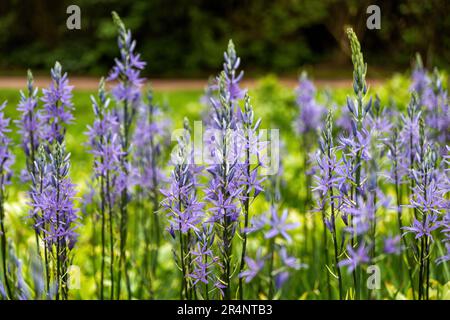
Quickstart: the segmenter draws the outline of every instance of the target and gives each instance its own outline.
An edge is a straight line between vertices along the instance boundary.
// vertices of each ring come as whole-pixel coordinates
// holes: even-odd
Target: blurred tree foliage
[[[300,66],[319,64],[337,65],[348,62],[348,49],[344,29],[345,25],[352,25],[363,43],[365,54],[369,63],[386,67],[408,66],[415,52],[420,52],[427,63],[448,68],[450,59],[450,1],[446,0],[320,0],[226,0],[222,1],[202,0],[0,0],[0,68],[12,72],[29,67],[38,70],[48,69],[56,59],[60,60],[68,71],[80,74],[86,73],[95,74],[105,73],[112,64],[112,58],[116,56],[115,31],[109,14],[113,9],[121,15],[138,40],[138,48],[149,65],[146,72],[154,76],[202,76],[216,70],[228,39],[233,38],[245,63],[245,68],[251,72],[269,71],[295,74]],[[72,3],[81,7],[83,29],[70,31],[66,27],[66,7]],[[366,7],[371,4],[380,5],[382,18],[381,30],[366,30]]]

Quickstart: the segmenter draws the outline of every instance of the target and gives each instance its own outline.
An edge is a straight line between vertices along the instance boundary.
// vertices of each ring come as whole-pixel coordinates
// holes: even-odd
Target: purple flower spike
[[[2,104],[0,104],[0,188],[4,189],[4,186],[10,184],[12,173],[11,167],[14,161],[14,156],[11,152],[10,148],[11,140],[8,135],[11,131],[9,128],[10,123],[10,119],[5,117],[4,111],[3,111],[7,104],[5,102]]]
[[[19,133],[21,136],[21,145],[26,157],[26,170],[21,175],[22,180],[23,182],[31,180],[31,177],[34,173],[34,158],[37,153],[39,145],[43,135],[42,130],[43,121],[41,112],[38,109],[38,89],[34,87],[33,80],[33,76],[30,70],[28,70],[27,88],[28,90],[27,94],[20,90],[20,101],[17,109],[21,114],[21,119],[15,121],[19,129]]]
[[[114,11],[113,14],[113,19],[119,31],[118,42],[120,53],[120,57],[115,59],[115,63],[106,81],[111,81],[118,80],[118,82],[113,89],[112,93],[117,102],[123,103],[127,105],[129,114],[120,113],[120,122],[123,123],[126,121],[126,126],[130,125],[134,115],[137,111],[141,97],[140,89],[141,89],[144,79],[140,77],[140,73],[144,68],[146,63],[140,60],[140,55],[135,53],[136,43],[132,38],[131,31],[127,30],[120,18]]]
[[[393,254],[397,255],[401,253],[402,251],[401,245],[400,244],[400,240],[401,240],[400,236],[397,236],[393,237],[387,237],[384,241],[384,252],[387,254]]]
[[[72,112],[74,108],[71,101],[72,97],[72,92],[73,86],[69,86],[69,82],[67,73],[62,74],[62,68],[59,62],[56,62],[54,68],[51,69],[51,77],[52,81],[48,89],[43,89],[44,112],[43,117],[46,126],[44,136],[52,144],[54,140],[60,143],[64,140],[66,130],[65,126],[71,123],[74,119]]]
[[[303,73],[300,78],[298,87],[296,89],[296,103],[300,110],[299,116],[295,124],[298,134],[304,134],[310,132],[314,132],[319,129],[323,118],[326,114],[326,109],[321,105],[316,102],[315,98],[316,90],[314,84],[310,81],[305,73]]]

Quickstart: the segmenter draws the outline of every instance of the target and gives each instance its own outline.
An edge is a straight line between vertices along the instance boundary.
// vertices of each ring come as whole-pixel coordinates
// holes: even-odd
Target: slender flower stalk
[[[352,55],[351,57],[354,68],[353,75],[353,87],[355,95],[354,99],[348,98],[347,105],[352,117],[352,136],[346,140],[342,141],[343,145],[354,149],[350,156],[350,160],[352,164],[354,173],[354,185],[352,189],[353,201],[354,206],[358,204],[364,188],[363,183],[365,180],[363,176],[363,160],[368,160],[367,154],[364,154],[370,140],[370,134],[363,128],[365,118],[371,108],[372,102],[371,98],[367,103],[364,102],[367,91],[367,86],[365,78],[367,71],[367,65],[364,61],[359,42],[356,35],[350,27],[346,32],[350,42]],[[356,268],[353,273],[354,282],[356,295],[356,299],[360,299],[361,295],[361,270]],[[353,236],[352,238],[352,244],[355,245]],[[361,239],[356,239],[360,242]]]
[[[436,262],[439,264],[445,262],[450,261],[450,199],[444,197],[450,193],[450,146],[446,146],[447,154],[443,158],[442,164],[444,169],[443,170],[443,177],[440,184],[441,191],[444,196],[443,203],[443,207],[448,211],[442,218],[441,227],[442,227],[441,232],[443,234],[443,238],[442,242],[446,249],[446,253],[438,258]]]
[[[19,132],[21,136],[21,145],[26,157],[26,168],[21,175],[22,181],[29,181],[33,182],[32,177],[36,175],[35,166],[36,155],[42,138],[42,116],[40,111],[38,108],[38,89],[34,87],[34,83],[33,76],[30,70],[28,70],[27,77],[27,94],[20,90],[20,101],[17,109],[21,114],[21,119],[15,121],[19,129]],[[34,227],[37,252],[38,256],[41,256],[38,230]],[[33,225],[37,224],[33,216]],[[37,186],[32,185],[32,188]]]
[[[400,144],[403,151],[402,157],[407,160],[402,162],[405,170],[408,172],[409,182],[409,190],[408,197],[410,197],[411,193],[415,186],[415,181],[412,176],[412,172],[415,167],[417,159],[417,154],[415,149],[419,142],[419,120],[422,113],[420,110],[417,94],[413,92],[411,95],[411,99],[407,109],[407,116],[402,115],[402,119],[403,125],[400,134]],[[412,208],[415,217],[416,219],[418,214],[416,208]]]
[[[403,207],[402,203],[403,195],[403,185],[405,181],[404,176],[407,175],[407,172],[402,164],[404,161],[402,158],[402,151],[399,131],[396,124],[395,125],[389,138],[385,139],[385,143],[388,149],[387,157],[391,161],[392,167],[388,169],[390,172],[387,177],[393,182],[395,189],[397,220],[399,235],[405,249],[409,247],[406,237],[402,237],[404,224],[403,219]],[[402,253],[404,255],[406,267],[407,267],[409,279],[412,290],[413,298],[415,297],[415,284],[413,280],[412,259],[411,255],[409,254],[409,250],[403,250]],[[400,259],[401,264],[404,259]]]
[[[311,189],[312,187],[312,172],[309,167],[310,166],[309,162],[310,154],[314,146],[314,141],[317,141],[317,131],[319,128],[326,113],[326,109],[316,101],[315,97],[316,93],[316,89],[313,83],[308,79],[307,74],[303,72],[299,80],[299,84],[296,90],[296,103],[299,109],[299,113],[295,125],[297,133],[301,139],[301,144],[300,146],[303,159],[302,167],[304,180],[305,190],[306,190],[304,199],[302,201],[303,208],[302,208],[305,218],[304,229],[305,243],[304,247],[305,249],[304,254],[308,254],[308,240],[309,242],[308,230],[307,215],[311,209],[312,201]],[[311,248],[314,252],[315,237],[312,234],[311,239],[312,244]]]
[[[35,165],[35,174],[32,178],[33,184],[33,189],[31,193],[31,204],[36,222],[35,226],[44,243],[44,259],[46,267],[47,289],[49,293],[52,274],[56,285],[56,292],[55,296],[57,300],[68,298],[68,270],[72,256],[71,252],[77,240],[77,235],[75,231],[78,225],[78,209],[74,207],[75,192],[75,186],[71,181],[69,176],[70,162],[70,155],[65,152],[64,144],[66,129],[66,125],[71,123],[73,119],[72,111],[74,106],[71,101],[72,93],[72,88],[68,83],[67,73],[63,74],[61,66],[57,61],[51,72],[52,81],[48,89],[43,90],[44,111],[43,116],[45,130],[44,134],[48,144],[45,148],[41,145]]]
[[[436,167],[437,157],[434,146],[425,140],[424,121],[420,117],[419,124],[419,143],[416,148],[417,160],[417,165],[411,173],[415,182],[410,201],[410,206],[416,209],[418,214],[418,218],[414,218],[411,226],[403,227],[406,233],[411,232],[415,234],[415,239],[419,239],[418,252],[416,258],[419,262],[419,272],[418,295],[418,299],[429,299],[430,277],[430,268],[431,252],[433,239],[432,232],[440,227],[440,223],[437,216],[444,212],[446,206],[444,200],[445,188],[440,185],[442,181],[438,178],[439,172]]]
[[[224,69],[216,79],[217,83],[215,87],[218,97],[211,97],[210,102],[212,107],[210,128],[214,133],[207,142],[210,148],[211,159],[212,165],[208,168],[211,178],[206,193],[206,198],[211,205],[210,210],[212,214],[211,221],[216,225],[216,236],[220,253],[220,264],[223,268],[220,280],[224,290],[224,299],[231,300],[231,289],[234,266],[233,255],[233,242],[240,219],[242,199],[244,199],[244,207],[246,194],[242,197],[244,189],[249,190],[245,183],[243,185],[241,177],[243,173],[248,172],[249,167],[245,166],[246,152],[244,152],[246,143],[239,134],[240,120],[238,116],[238,100],[244,96],[245,92],[238,86],[243,74],[236,75],[241,60],[236,54],[233,42],[230,40],[227,50],[224,54]],[[244,156],[244,166],[240,166],[242,153]]]
[[[136,42],[132,38],[131,31],[126,29],[124,24],[116,12],[112,12],[113,19],[115,24],[118,29],[118,44],[120,52],[120,58],[115,60],[115,66],[113,67],[107,81],[119,80],[113,89],[112,93],[116,101],[116,113],[119,119],[120,127],[120,132],[119,136],[122,147],[122,154],[120,158],[123,176],[123,188],[120,201],[119,243],[119,268],[117,282],[117,293],[116,298],[119,299],[121,295],[122,274],[126,275],[125,276],[128,298],[131,299],[131,286],[129,278],[129,274],[126,270],[129,264],[126,252],[126,248],[128,229],[129,178],[130,172],[130,140],[132,136],[131,130],[141,99],[140,89],[144,80],[139,76],[146,63],[140,60],[140,55],[135,53]]]
[[[322,218],[324,225],[324,230],[328,230],[331,234],[334,248],[334,263],[339,286],[339,298],[343,300],[343,282],[339,265],[339,257],[340,255],[336,225],[336,217],[337,209],[334,189],[339,189],[338,180],[336,172],[340,164],[336,157],[332,133],[333,129],[332,112],[333,111],[329,110],[326,119],[326,123],[323,129],[320,142],[320,148],[316,158],[318,169],[315,178],[316,182],[313,191],[317,191],[319,195],[319,208],[322,213]],[[328,255],[325,251],[326,256],[324,260],[328,261]],[[324,245],[327,243],[325,234]]]
[[[233,265],[232,256],[232,244],[238,225],[238,220],[240,215],[239,198],[244,188],[240,186],[239,179],[239,171],[238,160],[235,148],[235,140],[236,136],[231,133],[236,127],[234,104],[227,86],[226,77],[223,71],[218,79],[219,85],[219,101],[218,105],[214,105],[215,109],[214,120],[218,127],[214,137],[212,154],[214,157],[213,165],[207,170],[211,175],[211,180],[206,191],[207,195],[206,198],[212,205],[211,209],[212,214],[211,221],[215,223],[217,237],[220,253],[220,260],[223,270],[221,278],[221,282],[225,287],[224,291],[226,300],[231,299],[231,285]]]
[[[28,70],[27,77],[27,92],[20,91],[20,101],[17,109],[21,114],[21,119],[15,121],[19,129],[19,132],[21,136],[21,145],[26,157],[26,170],[22,175],[23,180],[27,181],[31,180],[30,176],[35,173],[34,163],[38,148],[41,141],[42,129],[42,114],[38,107],[38,88],[34,88],[34,81],[33,76],[30,70]]]
[[[71,101],[72,97],[72,92],[73,86],[70,87],[67,73],[62,73],[62,65],[57,61],[51,71],[51,82],[49,88],[43,90],[42,102],[44,103],[44,109],[43,118],[45,125],[44,139],[48,141],[50,145],[55,142],[61,143],[64,139],[66,131],[66,126],[72,123],[73,117],[72,112],[74,108]]]
[[[7,239],[5,221],[6,214],[5,214],[6,186],[10,184],[12,175],[11,167],[14,161],[14,157],[10,150],[11,140],[8,135],[11,130],[9,129],[10,119],[5,117],[4,110],[6,106],[6,102],[0,105],[0,242],[0,248],[2,260],[1,260],[4,285],[6,289],[6,295],[12,298],[12,294],[13,294],[7,266],[8,264]]]
[[[72,257],[72,251],[77,241],[78,236],[75,231],[79,224],[77,215],[78,209],[75,208],[74,202],[76,190],[69,177],[70,161],[70,155],[65,152],[64,146],[56,142],[52,147],[52,151],[45,159],[41,154],[38,158],[44,158],[44,164],[48,169],[49,176],[43,178],[46,180],[45,187],[41,192],[36,192],[32,194],[32,204],[37,212],[41,212],[43,216],[40,216],[36,226],[38,228],[48,252],[46,259],[52,259],[46,263],[51,263],[53,267],[54,280],[57,285],[56,294],[56,299],[67,299],[69,290],[68,285],[68,271]]]
[[[249,225],[249,215],[250,205],[263,190],[261,184],[263,179],[258,177],[258,170],[261,165],[259,161],[259,148],[260,144],[258,141],[257,131],[261,120],[259,118],[254,124],[254,116],[253,109],[250,102],[250,98],[247,93],[245,96],[244,110],[239,109],[239,117],[241,121],[243,141],[244,147],[243,146],[244,159],[241,168],[242,181],[241,182],[244,187],[241,200],[244,217],[244,230],[241,232],[243,240],[239,273],[241,273],[245,266],[245,260],[247,245],[247,234],[245,231]],[[242,280],[242,276],[239,280],[239,299],[243,300],[244,294],[243,278]],[[259,163],[252,165],[252,161],[251,157],[256,157]]]
[[[113,299],[114,295],[115,282],[114,275],[114,260],[115,256],[114,249],[114,219],[117,199],[120,193],[119,189],[117,185],[121,173],[120,158],[122,154],[120,142],[118,138],[118,133],[119,125],[116,118],[108,108],[110,102],[105,90],[105,83],[102,77],[99,84],[98,97],[91,96],[92,103],[95,119],[93,125],[88,127],[86,134],[88,137],[88,146],[94,157],[94,175],[95,187],[94,194],[99,200],[94,202],[101,218],[101,261],[100,298],[104,300],[105,294],[105,280],[107,253],[107,247],[109,246],[109,270],[111,287],[110,298]],[[109,245],[107,238],[109,235]]]
[[[149,287],[148,283],[155,275],[158,262],[159,250],[161,243],[161,224],[158,211],[159,209],[159,191],[165,180],[164,174],[160,168],[164,154],[164,149],[168,144],[168,130],[169,123],[166,119],[162,118],[161,111],[153,100],[153,94],[150,89],[147,93],[147,102],[141,105],[139,111],[139,115],[133,139],[133,144],[134,154],[133,165],[136,169],[137,175],[136,201],[140,216],[140,218],[136,218],[136,232],[143,235],[145,242],[142,267],[143,266],[141,282],[139,289],[139,296],[142,296],[142,291],[145,287]],[[150,200],[151,207],[146,206],[146,199]],[[136,244],[139,247],[139,238]],[[148,210],[152,212],[149,216]]]
[[[181,273],[181,285],[180,298],[190,300],[195,298],[195,287],[196,281],[192,282],[192,263],[193,259],[192,250],[195,243],[193,238],[195,232],[199,232],[199,225],[203,222],[204,216],[203,208],[205,203],[198,202],[196,192],[197,184],[197,176],[200,168],[192,163],[192,149],[189,126],[185,120],[185,129],[182,136],[179,137],[176,151],[172,155],[171,161],[174,166],[170,180],[170,184],[168,188],[160,191],[164,197],[162,204],[163,208],[167,211],[167,216],[170,224],[168,230],[172,237],[178,241],[179,251],[174,250],[174,255]]]
[[[224,294],[221,292],[222,288],[214,270],[221,266],[218,265],[219,258],[215,256],[212,249],[213,247],[215,237],[213,227],[210,223],[204,223],[200,231],[195,231],[196,239],[196,246],[192,248],[191,252],[192,258],[192,272],[188,275],[193,286],[200,297],[206,300],[210,299],[211,292],[214,290],[219,291],[219,294]],[[212,287],[209,286],[210,283],[214,283]]]
[[[436,68],[430,76],[423,66],[420,55],[417,55],[416,62],[412,75],[411,91],[417,93],[417,98],[418,106],[421,107],[424,113],[424,119],[429,129],[429,138],[431,138],[438,144],[442,153],[445,154],[445,145],[449,143],[450,139],[450,115],[448,97],[448,93],[444,86],[444,81]]]

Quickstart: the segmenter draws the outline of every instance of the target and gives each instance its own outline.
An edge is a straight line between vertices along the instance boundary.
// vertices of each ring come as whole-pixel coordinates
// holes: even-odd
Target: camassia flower
[[[418,220],[414,218],[412,226],[403,227],[403,229],[407,231],[402,235],[404,235],[409,232],[414,233],[416,239],[422,238],[423,237],[427,237],[431,239],[433,242],[433,239],[432,232],[440,227],[440,224],[438,220],[438,216],[435,214],[431,214],[433,215],[426,215],[423,222]]]
[[[44,242],[47,249],[45,252],[47,261],[51,260],[55,271],[54,280],[57,285],[56,295],[56,299],[62,298],[67,300],[69,291],[67,274],[69,266],[69,263],[72,258],[71,253],[77,241],[78,237],[76,230],[80,224],[78,210],[74,204],[76,193],[75,186],[71,181],[69,176],[70,162],[70,154],[66,154],[64,145],[55,142],[52,147],[51,153],[47,156],[43,147],[40,146],[36,168],[37,183],[35,184],[40,186],[31,192],[32,204],[35,213],[36,227]],[[50,290],[50,271],[47,263],[46,267],[47,281],[47,289]]]
[[[273,205],[270,210],[271,215],[269,220],[270,230],[265,234],[265,238],[268,239],[281,235],[283,237],[289,242],[293,241],[292,240],[291,236],[286,232],[294,229],[299,226],[299,222],[293,223],[287,223],[288,214],[288,210],[286,209],[283,210],[281,216],[279,216],[276,208]]]
[[[23,181],[29,181],[32,174],[34,174],[34,162],[43,133],[42,130],[42,116],[41,112],[38,108],[38,89],[34,87],[33,76],[30,70],[28,70],[27,87],[27,94],[20,90],[20,101],[17,109],[21,114],[21,119],[15,121],[19,129],[19,132],[21,136],[21,145],[26,157],[26,169],[22,172],[21,177]]]
[[[3,189],[6,185],[10,184],[12,173],[11,167],[14,161],[14,156],[10,149],[11,140],[7,135],[12,131],[9,129],[10,119],[5,117],[4,110],[7,105],[5,101],[3,104],[0,104],[0,188]],[[1,198],[0,201],[4,201]]]
[[[211,99],[212,110],[213,136],[206,138],[210,156],[211,154],[210,165],[207,170],[210,175],[210,179],[206,192],[206,199],[211,205],[210,210],[211,214],[210,221],[214,222],[217,228],[217,241],[221,253],[220,261],[224,269],[221,276],[221,281],[225,285],[224,292],[226,299],[231,299],[231,293],[230,289],[232,270],[231,260],[233,239],[236,233],[241,212],[240,203],[245,186],[242,185],[239,157],[244,146],[238,142],[240,137],[236,132],[239,119],[236,112],[237,104],[236,98],[240,95],[231,81],[234,71],[227,68],[237,63],[229,63],[217,79],[218,83],[218,100]],[[236,59],[233,45],[230,43],[227,53],[227,58]]]
[[[347,271],[349,272],[347,273],[352,273],[354,269],[363,264],[369,263],[370,259],[368,255],[369,249],[364,243],[362,243],[355,249],[350,245],[351,244],[347,245],[347,252],[348,258],[344,260],[342,260],[338,263],[338,267],[348,267]]]
[[[441,223],[439,224],[442,226],[441,233],[443,233],[444,237],[443,242],[445,246],[446,250],[446,253],[442,256],[439,257],[436,261],[437,265],[438,264],[445,262],[450,261],[450,211],[448,211],[446,215],[443,218]]]
[[[248,283],[252,281],[263,269],[265,265],[265,263],[266,257],[262,257],[262,251],[258,250],[257,256],[255,260],[249,257],[245,257],[245,260],[247,268],[246,270],[240,273],[239,277],[245,278],[245,282]]]
[[[416,158],[415,146],[417,146],[419,142],[419,120],[421,116],[421,112],[418,103],[418,99],[417,94],[413,93],[409,104],[407,108],[407,116],[401,115],[402,124],[402,128],[399,135],[400,147],[402,151],[401,157],[405,160],[400,162],[404,167],[404,170],[410,170],[413,168]]]
[[[220,267],[219,262],[219,258],[214,255],[212,248],[214,241],[215,235],[213,231],[213,226],[209,223],[205,223],[199,231],[195,232],[197,242],[195,247],[191,249],[192,262],[192,270],[188,277],[193,281],[192,284],[200,293],[201,291],[204,298],[209,299],[209,294],[211,290],[209,284],[213,285],[212,287],[218,290],[218,292],[223,296],[223,286],[219,286],[220,281],[214,272],[216,268]],[[202,284],[203,288],[199,285]]]
[[[71,181],[68,175],[70,166],[70,154],[65,153],[65,149],[63,145],[56,144],[51,154],[48,156],[47,161],[50,175],[46,190],[40,193],[37,192],[33,194],[33,203],[34,207],[42,212],[42,216],[38,221],[36,225],[44,236],[44,241],[48,247],[59,244],[66,246],[71,250],[74,246],[77,240],[78,235],[75,231],[79,223],[77,214],[78,210],[75,206],[74,203],[76,193],[75,186]]]
[[[193,256],[195,242],[191,240],[191,235],[200,232],[199,227],[203,222],[205,216],[203,211],[204,203],[197,200],[197,182],[198,168],[191,162],[193,154],[191,144],[190,132],[187,121],[185,124],[185,130],[178,140],[178,144],[175,150],[172,154],[171,163],[174,166],[169,181],[169,187],[160,191],[164,197],[161,204],[167,213],[169,224],[168,230],[172,237],[179,241],[179,250],[174,250],[175,258],[181,270],[182,282],[182,288],[181,292],[185,299],[190,299],[196,289],[194,283],[204,280],[207,275],[207,265],[203,265],[193,264],[194,254]],[[178,246],[178,241],[174,246]]]
[[[387,237],[384,241],[384,250],[383,248],[384,253],[389,254],[395,254],[397,255],[401,253],[402,252],[402,248],[400,243],[401,239],[401,238],[399,235],[394,237]]]
[[[56,62],[54,67],[51,70],[51,78],[52,80],[48,89],[43,89],[43,95],[42,100],[44,103],[44,108],[43,119],[45,123],[45,131],[44,136],[51,144],[54,141],[61,143],[64,139],[66,128],[65,126],[71,123],[74,118],[72,114],[73,109],[73,105],[71,101],[72,97],[72,92],[73,86],[70,87],[67,73],[62,74],[62,68],[60,63]]]
[[[139,54],[135,52],[136,42],[132,37],[131,31],[127,30],[120,18],[114,11],[113,14],[113,19],[119,31],[118,41],[118,45],[120,52],[120,57],[115,59],[115,63],[107,79],[109,81],[119,80],[113,89],[112,93],[117,102],[126,106],[123,110],[119,109],[120,121],[124,127],[124,129],[131,125],[133,119],[137,111],[141,97],[140,89],[142,86],[144,79],[140,77],[140,73],[144,68],[146,63],[142,61]]]
[[[198,201],[196,192],[197,184],[197,180],[195,168],[191,168],[196,165],[189,162],[192,156],[191,140],[189,132],[186,128],[183,135],[178,140],[177,150],[172,155],[171,161],[174,166],[170,179],[170,184],[167,189],[160,190],[164,197],[162,205],[167,211],[171,230],[179,231],[185,235],[189,230],[198,231],[197,225],[203,220],[204,216],[203,208],[205,203]]]
[[[0,105],[0,245],[2,249],[1,262],[3,274],[4,288],[3,293],[0,292],[4,297],[8,296],[12,297],[12,291],[10,281],[8,278],[8,269],[7,271],[8,259],[6,250],[7,244],[7,238],[5,224],[5,215],[4,204],[6,196],[7,195],[5,186],[10,184],[12,174],[11,167],[14,161],[13,155],[10,149],[11,140],[8,136],[9,130],[10,119],[5,117],[4,111],[3,111],[6,106],[6,101]],[[2,284],[0,282],[0,290]]]
[[[296,103],[299,108],[300,112],[295,124],[297,132],[300,134],[304,134],[310,132],[314,132],[319,128],[323,118],[326,113],[326,109],[321,105],[316,102],[315,98],[316,90],[314,84],[307,77],[306,73],[302,73],[299,80],[299,84],[295,91],[296,95]]]

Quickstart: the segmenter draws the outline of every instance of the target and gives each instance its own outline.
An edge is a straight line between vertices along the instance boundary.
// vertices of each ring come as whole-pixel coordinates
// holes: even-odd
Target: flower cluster
[[[147,93],[147,103],[141,105],[138,112],[139,116],[133,138],[134,160],[134,165],[137,170],[136,183],[138,185],[148,193],[154,196],[158,193],[160,182],[164,180],[164,175],[159,166],[160,165],[163,149],[167,144],[169,121],[161,117],[161,111],[158,106],[154,103],[152,91],[150,89]]]
[[[21,120],[15,121],[19,129],[19,132],[21,136],[21,144],[26,157],[26,169],[22,172],[21,177],[23,181],[29,181],[32,174],[34,174],[34,163],[36,154],[42,138],[42,123],[43,121],[41,112],[38,108],[38,89],[34,87],[33,76],[30,70],[28,70],[27,85],[27,94],[20,90],[20,101],[17,109],[21,114]]]
[[[80,223],[77,209],[74,202],[76,194],[75,186],[71,181],[69,176],[70,162],[70,154],[66,154],[64,146],[55,142],[52,147],[51,153],[47,155],[43,147],[39,149],[36,164],[36,187],[31,193],[31,204],[33,208],[34,216],[36,222],[35,227],[43,239],[46,249],[46,262],[52,257],[55,277],[55,281],[57,284],[57,299],[62,295],[62,299],[67,299],[68,291],[68,280],[67,273],[71,258],[71,252],[77,241],[78,235],[76,231]],[[49,286],[51,272],[47,268],[47,285]]]
[[[1,259],[1,266],[3,273],[3,280],[6,291],[3,296],[12,296],[12,292],[10,282],[8,278],[8,264],[6,248],[7,248],[7,240],[5,224],[5,214],[4,205],[6,197],[6,185],[10,184],[12,175],[11,166],[14,161],[14,157],[10,149],[11,139],[8,137],[10,120],[9,118],[5,117],[4,110],[6,106],[6,102],[0,105],[0,244],[2,261]]]
[[[299,84],[295,91],[296,95],[296,103],[299,108],[300,112],[295,124],[297,132],[300,134],[305,134],[309,132],[316,132],[317,129],[319,129],[322,122],[323,117],[326,113],[326,109],[321,105],[317,103],[315,99],[316,89],[313,83],[307,77],[306,73],[303,73],[299,80]]]
[[[236,78],[236,74],[240,61],[236,54],[233,44],[230,40],[225,56],[224,71],[217,77],[217,90],[218,97],[211,98],[212,112],[211,116],[214,135],[207,137],[207,143],[211,157],[211,164],[208,170],[211,177],[206,192],[206,199],[211,205],[209,209],[211,213],[210,221],[215,223],[217,231],[217,239],[220,252],[220,261],[223,268],[221,279],[224,286],[225,299],[230,299],[231,295],[230,289],[232,270],[232,242],[237,229],[241,211],[240,204],[241,194],[245,188],[242,184],[240,177],[242,171],[239,162],[240,155],[245,154],[245,144],[238,133],[239,123],[237,99],[243,96],[244,92],[238,85],[242,77],[242,73]]]
[[[65,125],[70,124],[74,118],[72,114],[73,106],[72,102],[71,102],[73,86],[70,87],[67,73],[62,74],[62,67],[60,63],[56,62],[54,67],[51,70],[51,77],[52,81],[48,89],[43,89],[43,95],[42,99],[44,106],[43,120],[45,123],[44,138],[50,143],[56,142],[61,143],[64,139],[66,129]]]
[[[0,104],[0,189],[3,190],[5,186],[9,184],[11,179],[12,175],[11,167],[14,161],[14,156],[10,149],[11,144],[11,140],[8,136],[8,134],[11,130],[9,129],[10,119],[5,116],[4,110],[7,105],[5,101],[3,104]],[[3,202],[3,198],[0,201]]]
[[[124,139],[128,139],[128,134],[127,129],[131,124],[139,106],[141,97],[140,89],[144,79],[140,78],[140,73],[144,68],[146,63],[140,59],[140,54],[135,53],[136,42],[132,39],[131,31],[127,29],[117,14],[113,12],[113,19],[119,31],[118,41],[118,45],[120,53],[120,58],[115,58],[115,63],[107,79],[109,81],[119,80],[113,89],[112,93],[117,102],[124,105],[123,110],[119,113],[120,117],[120,122],[123,126],[125,136]]]
[[[170,224],[168,230],[172,237],[178,239],[179,243],[179,255],[174,249],[174,254],[177,262],[182,273],[182,287],[181,296],[185,298],[190,299],[195,293],[195,278],[193,283],[189,283],[188,280],[193,278],[193,274],[198,274],[198,270],[193,271],[193,248],[195,244],[192,240],[192,235],[200,232],[199,227],[204,221],[205,216],[203,211],[204,203],[199,201],[197,197],[197,177],[201,169],[192,163],[192,147],[188,122],[186,119],[184,132],[178,139],[178,144],[175,151],[172,154],[171,162],[174,167],[172,171],[168,188],[161,190],[163,197],[162,206],[167,212],[167,216]]]

